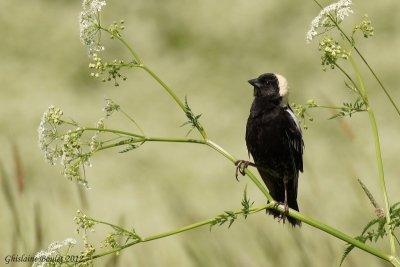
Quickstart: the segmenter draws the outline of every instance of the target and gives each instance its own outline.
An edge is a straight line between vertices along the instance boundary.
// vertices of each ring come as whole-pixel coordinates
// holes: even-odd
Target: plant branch
[[[143,130],[135,120],[127,113],[121,108],[119,109],[122,114],[137,127],[140,132],[144,137],[145,135]]]
[[[163,238],[174,235],[201,227],[206,225],[210,225],[214,222],[216,217],[214,217],[209,219],[198,222],[182,227],[169,231],[157,234],[151,235],[147,237],[140,240],[128,243],[118,248],[107,251],[106,252],[94,255],[89,258],[82,259],[77,263],[81,263],[115,253],[139,243],[143,243]],[[273,204],[269,204],[256,208],[250,208],[247,214],[252,214],[271,208]],[[245,213],[242,209],[234,212],[235,215],[239,215]],[[110,224],[99,221],[94,220],[94,221],[105,224],[112,226],[110,227],[115,227],[115,225]],[[124,230],[128,232],[130,231]]]
[[[334,23],[337,28],[349,43],[354,49],[361,59],[365,64],[382,89],[395,109],[397,113],[400,117],[400,110],[393,98],[388,91],[374,70],[360,51],[355,45],[353,40],[345,33],[336,20],[332,18],[333,17],[329,15],[330,20]],[[312,0],[321,8],[319,9],[323,9],[323,6],[316,0]]]
[[[114,229],[116,229],[122,232],[124,232],[130,235],[134,235],[136,234],[132,232],[121,227],[117,225],[116,225],[103,221],[91,218],[90,219],[90,220],[96,223],[97,223],[109,226]]]
[[[311,226],[321,230],[358,248],[374,255],[387,261],[391,262],[391,256],[386,254],[381,251],[362,242],[338,230],[315,219],[300,213],[294,210],[290,209],[289,210],[288,216],[295,218]],[[206,145],[215,150],[229,160],[234,164],[237,160],[231,154],[215,143],[209,140],[206,141],[197,139],[179,138],[148,137],[147,137],[144,141],[147,142],[166,142],[193,143]],[[285,212],[284,207],[272,199],[267,189],[250,170],[246,169],[246,173],[253,182],[269,201],[268,206],[263,207],[273,209],[274,209],[280,212]],[[204,222],[197,223],[187,227],[181,228],[185,231],[205,225],[207,221],[202,221]],[[151,240],[160,238],[164,236],[172,235],[164,233],[159,235],[160,237],[151,239]],[[145,238],[143,242],[150,241],[149,238]],[[134,243],[125,245],[128,246],[134,245]],[[109,254],[118,251],[118,250],[107,253]],[[173,231],[167,233],[173,233]]]

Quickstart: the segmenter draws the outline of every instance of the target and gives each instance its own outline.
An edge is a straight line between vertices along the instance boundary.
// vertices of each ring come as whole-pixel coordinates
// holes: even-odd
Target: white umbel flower
[[[43,115],[38,128],[38,136],[39,148],[43,151],[46,161],[53,165],[54,165],[56,160],[60,157],[60,151],[49,146],[49,145],[56,137],[57,133],[56,126],[62,124],[61,118],[64,112],[59,108],[53,107],[55,106],[50,106],[46,112]]]
[[[104,50],[104,46],[101,45],[99,41],[99,30],[100,25],[99,18],[99,14],[102,9],[102,7],[106,5],[106,1],[102,0],[84,0],[82,4],[82,11],[79,16],[80,32],[80,38],[83,44],[88,48],[89,54],[92,54]]]
[[[352,0],[339,0],[339,1],[326,7],[320,11],[320,13],[311,22],[309,30],[306,35],[306,39],[308,43],[312,41],[314,37],[318,34],[318,28],[326,24],[327,20],[329,20],[328,15],[330,14],[334,16],[337,20],[339,22],[343,21],[345,17],[349,16],[350,14],[354,13],[352,9],[351,10]]]
[[[35,255],[34,260],[32,267],[37,267],[54,266],[55,262],[52,262],[51,259],[56,255],[60,255],[60,251],[63,247],[67,247],[69,248],[75,245],[76,245],[77,241],[72,238],[68,238],[63,241],[57,241],[50,244],[47,249],[40,251]]]

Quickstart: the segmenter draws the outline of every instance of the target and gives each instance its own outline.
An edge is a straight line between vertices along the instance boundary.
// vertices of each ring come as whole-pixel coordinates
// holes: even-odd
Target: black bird
[[[297,196],[299,171],[303,172],[303,150],[304,146],[301,129],[297,120],[291,108],[287,102],[288,87],[286,79],[282,75],[271,73],[265,73],[254,79],[248,81],[254,88],[254,98],[247,123],[246,132],[246,143],[249,153],[254,158],[254,163],[242,160],[237,162],[238,170],[243,174],[246,167],[251,165],[257,168],[273,199],[285,205],[285,214],[281,214],[275,210],[267,211],[275,217],[285,219],[289,207],[298,211]],[[288,221],[294,226],[300,226],[301,221],[288,217]]]

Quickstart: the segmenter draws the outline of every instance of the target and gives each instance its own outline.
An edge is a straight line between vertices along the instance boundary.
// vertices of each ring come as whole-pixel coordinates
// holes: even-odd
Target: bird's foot
[[[249,161],[243,160],[237,160],[235,163],[236,168],[235,175],[237,181],[239,181],[238,176],[239,176],[239,172],[243,177],[245,174],[245,170],[246,170],[248,166],[255,166],[255,164]]]
[[[289,207],[287,203],[288,202],[280,203],[282,202],[277,202],[275,207],[276,209],[279,205],[283,205],[284,207],[284,211],[282,212],[281,213],[279,217],[278,218],[278,222],[283,222],[284,225],[285,223],[289,213]]]

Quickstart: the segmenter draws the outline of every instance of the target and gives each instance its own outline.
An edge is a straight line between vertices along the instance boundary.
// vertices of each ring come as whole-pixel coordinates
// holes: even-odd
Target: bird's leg
[[[236,180],[240,181],[238,179],[238,174],[245,175],[245,169],[249,166],[257,167],[256,164],[249,161],[243,160],[238,160],[235,162],[236,170],[235,174]]]
[[[287,189],[288,181],[285,175],[284,180],[284,209],[283,218],[283,222],[285,222],[285,219],[288,214],[289,210],[288,202],[288,198]]]

